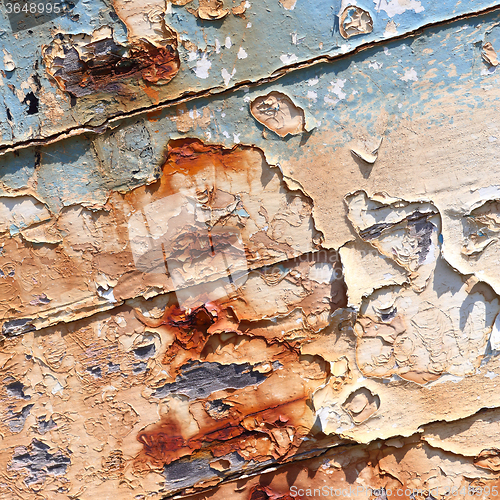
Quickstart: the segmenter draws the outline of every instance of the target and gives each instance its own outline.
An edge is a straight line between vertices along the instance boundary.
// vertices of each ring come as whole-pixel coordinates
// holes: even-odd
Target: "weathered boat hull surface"
[[[368,0],[308,3],[302,0],[115,2],[74,2],[56,16],[8,16],[5,4],[1,20],[0,187],[1,463],[0,498],[53,499],[233,498],[254,500],[302,498],[437,499],[496,498],[500,493],[500,395],[496,378],[500,373],[500,245],[500,93],[497,52],[500,48],[500,3],[486,1]]]

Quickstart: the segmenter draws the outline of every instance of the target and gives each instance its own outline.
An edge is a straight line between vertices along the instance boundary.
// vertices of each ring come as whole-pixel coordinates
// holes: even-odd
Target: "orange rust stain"
[[[143,89],[145,94],[156,104],[160,103],[159,102],[159,92],[155,89],[147,82],[144,83],[146,84],[142,86]]]
[[[311,392],[303,378],[314,378],[316,387],[318,375],[311,373],[311,363],[301,359],[291,346],[281,351],[272,348],[273,358],[289,369],[286,386],[283,386],[283,374],[273,370],[262,383],[238,390],[230,389],[218,391],[204,400],[194,400],[189,405],[189,414],[195,419],[198,430],[194,435],[185,436],[186,428],[185,416],[181,416],[171,410],[157,423],[143,430],[137,438],[143,445],[143,450],[136,459],[136,465],[150,463],[157,468],[199,450],[208,450],[217,458],[237,450],[246,458],[261,461],[272,458],[280,460],[294,454],[302,444],[302,438],[309,434],[314,424],[314,415],[306,403]],[[141,321],[153,327],[165,325],[175,331],[176,347],[168,350],[163,362],[172,371],[172,358],[179,353],[184,365],[191,359],[203,359],[199,346],[206,344],[210,328],[216,327],[218,318],[225,316],[218,306],[212,303],[190,311],[182,311],[176,306],[168,307],[162,317],[155,321],[137,316]],[[213,398],[224,403],[226,410],[218,413],[208,411]],[[325,368],[322,378],[326,379],[327,373]]]
[[[167,160],[162,168],[163,174],[159,182],[146,186],[141,186],[124,195],[124,199],[129,202],[137,208],[141,206],[141,199],[147,199],[147,203],[177,193],[178,189],[174,179],[176,173],[180,173],[189,178],[194,178],[203,171],[215,180],[217,171],[223,176],[225,168],[231,171],[245,172],[249,171],[249,164],[255,164],[256,148],[237,146],[231,149],[227,149],[220,146],[205,145],[199,139],[181,139],[170,141],[167,151]]]
[[[164,112],[164,110],[158,109],[151,111],[146,114],[147,119],[152,122],[157,122],[162,116]],[[154,131],[157,132],[159,132],[159,130]]]
[[[191,311],[186,311],[181,309],[176,305],[166,307],[162,317],[157,320],[152,320],[143,316],[140,312],[136,310],[136,317],[147,326],[155,328],[166,325],[174,329],[176,338],[174,342],[167,351],[162,362],[168,365],[176,355],[182,350],[195,350],[199,353],[204,348],[209,336],[208,329],[217,321],[219,308],[213,303],[207,303]]]
[[[247,414],[248,410],[256,410],[257,402],[249,408],[233,409],[233,415],[219,420],[212,419],[205,411],[205,418],[198,420],[199,430],[195,435],[187,439],[182,435],[183,423],[174,415],[167,414],[160,422],[149,427],[137,436],[138,441],[143,445],[143,449],[137,458],[137,462],[149,462],[155,466],[162,466],[199,450],[209,450],[215,458],[219,458],[235,451],[242,451],[242,455],[257,461],[263,461],[273,458],[279,460],[286,458],[298,450],[302,440],[310,431],[301,422],[307,397],[303,395],[300,399]],[[259,402],[266,407],[266,400]],[[248,446],[249,440],[253,445]],[[258,395],[252,396],[258,399]],[[200,407],[198,401],[198,412]]]

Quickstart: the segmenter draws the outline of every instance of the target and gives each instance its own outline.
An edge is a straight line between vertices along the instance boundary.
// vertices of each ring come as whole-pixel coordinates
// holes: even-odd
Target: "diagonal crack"
[[[117,122],[149,112],[163,110],[194,100],[216,94],[221,95],[232,93],[242,88],[255,88],[267,83],[275,82],[289,73],[312,67],[319,64],[342,60],[374,47],[381,46],[387,43],[415,37],[423,34],[425,30],[447,25],[461,20],[472,19],[481,15],[492,13],[500,10],[500,4],[465,14],[458,15],[444,20],[428,23],[413,30],[390,38],[386,38],[362,44],[351,51],[331,56],[326,54],[304,61],[284,66],[267,77],[262,78],[253,82],[243,81],[223,90],[218,86],[210,88],[200,92],[190,92],[178,98],[160,102],[154,105],[142,107],[130,112],[125,112],[109,117],[100,125],[93,126],[86,124],[72,127],[67,130],[41,138],[31,139],[13,144],[0,146],[0,156],[7,153],[26,148],[52,144],[71,137],[87,133],[96,134],[101,134],[118,126]]]

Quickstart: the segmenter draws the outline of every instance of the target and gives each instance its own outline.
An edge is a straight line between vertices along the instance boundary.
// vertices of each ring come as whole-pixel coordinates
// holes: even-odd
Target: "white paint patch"
[[[221,45],[218,39],[216,37],[215,42],[215,48],[216,54],[219,54],[220,53]]]
[[[221,74],[225,84],[225,86],[228,86],[231,79],[235,74],[236,73],[236,69],[234,67],[231,73],[228,72],[226,68],[224,68],[221,70]]]
[[[456,376],[449,374],[445,374],[440,377],[436,380],[432,382],[427,383],[426,386],[427,387],[443,383],[451,382],[456,383],[460,382],[465,378],[463,377]]]
[[[112,303],[116,303],[117,301],[114,296],[113,292],[113,288],[109,288],[108,290],[104,290],[98,291],[98,295],[105,299],[109,302]]]
[[[10,230],[11,234],[16,234],[21,229],[28,227],[32,224],[50,219],[50,214],[45,205],[33,197],[29,196],[19,196],[17,197],[0,197],[0,232],[6,232]]]
[[[228,132],[226,131],[221,132],[223,133],[224,137],[226,137],[228,140],[230,137],[230,136]]]
[[[499,375],[493,372],[489,371],[485,374],[485,378],[486,377],[490,379],[493,379],[497,377]]]
[[[471,192],[478,192],[480,198],[486,200],[492,200],[499,196],[500,196],[500,186],[496,185],[493,186],[483,187],[478,190],[476,189],[471,189]]]
[[[340,101],[337,99],[333,99],[327,96],[324,97],[324,102],[327,104],[335,105],[335,104]]]
[[[246,28],[251,28],[252,27],[252,23],[250,22],[248,22],[246,26]]]
[[[317,78],[309,79],[307,82],[308,86],[313,86],[318,84],[319,82],[319,78],[315,77]]]
[[[416,72],[413,67],[409,70],[407,70],[406,69],[405,74],[399,79],[406,82],[411,81],[418,81],[417,73]]]
[[[252,6],[250,2],[246,1],[244,5],[245,9],[250,9],[251,7]]]
[[[494,324],[492,330],[490,337],[490,343],[491,349],[495,350],[499,350],[500,348],[500,314],[498,314]]]
[[[188,54],[188,62],[193,61],[198,59],[198,52],[196,51],[190,51]]]
[[[372,0],[376,6],[376,10],[379,12],[382,10],[386,12],[391,18],[396,15],[400,15],[409,10],[414,10],[415,13],[419,13],[425,10],[420,1],[416,0]]]
[[[340,50],[342,53],[346,53],[349,52],[350,48],[349,45],[345,44],[344,44],[342,45],[341,46]]]
[[[234,143],[239,144],[240,142],[240,138],[239,138],[241,134],[237,134],[233,133],[233,139]]]
[[[487,68],[482,68],[480,74],[482,76],[488,76],[494,73],[495,73],[496,70],[498,66],[491,66]]]
[[[345,99],[346,95],[342,90],[343,89],[346,82],[346,79],[338,79],[329,83],[332,85],[329,89],[329,91],[337,96],[339,101],[340,100]]]
[[[201,59],[197,60],[196,67],[194,71],[197,77],[201,79],[205,79],[208,78],[209,74],[209,70],[212,65],[212,64],[209,60],[206,53],[204,53]]]
[[[284,54],[280,56],[280,60],[285,64],[291,64],[297,61],[298,61],[298,57],[294,54],[287,53],[289,54]]]
[[[7,50],[3,49],[4,56],[3,59],[4,67],[6,71],[10,72],[15,70],[16,69],[16,65],[11,55]]]
[[[384,54],[387,55],[391,55],[391,53],[387,47],[384,47]]]
[[[374,62],[370,62],[368,66],[370,67],[368,68],[374,68],[372,69],[378,70],[382,68],[383,64],[384,63]]]
[[[317,93],[313,91],[308,91],[307,94],[307,98],[313,100],[315,103],[317,100]]]
[[[248,56],[245,50],[241,47],[240,47],[238,52],[237,55],[238,59],[246,59]]]
[[[231,39],[229,36],[225,38],[225,48],[229,49],[230,47],[231,49],[232,43]]]
[[[198,110],[189,110],[188,114],[190,118],[194,120],[195,119],[199,118],[201,115]]]
[[[334,275],[334,268],[332,264],[328,263],[315,263],[309,270],[308,275],[309,279],[321,284],[328,284],[332,282]]]
[[[493,136],[489,136],[488,140],[489,140],[490,143],[496,142],[498,140],[497,137]]]
[[[61,385],[59,381],[58,380],[52,389],[51,393],[54,395],[63,390],[63,386]]]

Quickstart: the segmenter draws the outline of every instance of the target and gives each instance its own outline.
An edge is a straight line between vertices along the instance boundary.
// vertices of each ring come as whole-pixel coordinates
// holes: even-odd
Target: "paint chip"
[[[405,74],[399,79],[406,82],[411,81],[418,81],[417,73],[416,72],[413,67],[411,69],[407,70],[405,70]]]
[[[294,54],[293,54],[287,53],[289,54],[284,54],[280,56],[280,60],[285,64],[291,64],[296,62],[297,60],[298,62],[298,57]]]
[[[490,42],[487,42],[483,45],[482,50],[482,56],[485,61],[492,66],[498,66],[499,62],[496,51],[495,50]]]
[[[344,9],[340,16],[340,23],[339,28],[341,36],[346,39],[355,36],[369,33],[373,31],[373,21],[369,12],[356,6],[351,5]]]
[[[209,70],[212,65],[210,61],[208,59],[206,53],[204,53],[201,59],[197,60],[196,64],[196,68],[194,70],[195,73],[198,78],[204,79],[208,78],[209,74]]]
[[[301,133],[304,129],[305,120],[303,110],[296,106],[290,98],[284,94],[274,91],[265,96],[258,97],[250,104],[250,110],[255,119],[268,128],[276,133],[282,138],[289,134],[294,135]]]
[[[231,73],[228,72],[226,68],[224,68],[221,70],[221,74],[224,81],[225,86],[228,86],[231,79],[235,74],[236,73],[236,69],[234,67]]]

